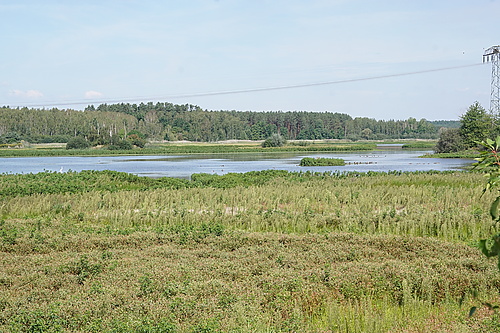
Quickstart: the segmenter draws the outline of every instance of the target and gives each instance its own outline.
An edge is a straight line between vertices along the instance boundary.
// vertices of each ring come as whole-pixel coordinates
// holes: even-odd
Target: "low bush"
[[[108,150],[131,150],[133,147],[133,145],[131,141],[127,140],[118,140],[109,145],[107,147]]]
[[[67,141],[66,148],[67,150],[72,149],[86,149],[90,147],[91,145],[85,138],[81,137],[74,137]]]
[[[460,129],[455,128],[451,128],[443,131],[440,135],[440,137],[434,149],[435,153],[454,153],[466,150],[468,148],[465,143],[464,139],[460,133]]]
[[[263,148],[272,147],[281,147],[285,145],[286,144],[286,140],[279,134],[275,133],[276,134],[273,134],[261,144]]]

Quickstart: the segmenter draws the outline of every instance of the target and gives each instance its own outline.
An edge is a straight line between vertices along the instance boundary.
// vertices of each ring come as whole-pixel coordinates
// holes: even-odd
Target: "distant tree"
[[[274,133],[262,143],[262,147],[266,148],[267,147],[280,147],[286,144],[286,141],[280,134]]]
[[[109,144],[106,148],[109,150],[129,150],[133,149],[133,145],[132,142],[126,139],[120,139],[116,136],[111,139],[111,144]]]
[[[20,142],[22,139],[20,135],[18,133],[14,132],[11,132],[4,134],[1,139],[6,143],[11,144]]]
[[[482,142],[488,138],[493,129],[493,117],[489,114],[486,111],[477,101],[468,108],[465,114],[461,116],[460,120],[461,124],[459,131],[467,148],[477,147],[477,142]]]
[[[361,131],[361,136],[365,139],[370,139],[373,133],[373,132],[370,128],[366,128]]]
[[[142,139],[146,139],[147,137],[147,135],[137,130],[132,130],[128,132],[128,136],[135,135],[136,135],[140,138]]]
[[[132,143],[130,141],[126,140],[119,140],[107,146],[107,149],[112,150],[131,150],[133,147]]]
[[[132,134],[127,137],[127,138],[131,143],[131,144],[136,146],[140,148],[144,148],[147,142],[146,140],[140,137],[136,134]]]
[[[460,126],[460,121],[456,120],[439,120],[437,121],[431,121],[429,122],[433,125],[438,129],[443,127],[446,128],[459,128]]]
[[[462,151],[467,148],[465,144],[462,136],[458,128],[447,128],[449,129],[444,129],[441,133],[440,137],[434,149],[435,153],[446,153]]]
[[[90,147],[91,145],[85,138],[81,137],[76,137],[69,140],[66,145],[66,149],[86,149]]]
[[[263,140],[275,133],[280,133],[285,139],[294,140],[325,139],[349,139],[358,140],[364,137],[372,139],[425,138],[438,139],[437,127],[423,119],[419,121],[413,117],[407,120],[379,120],[363,117],[353,118],[346,114],[328,112],[282,111],[259,112],[251,111],[208,111],[194,105],[179,105],[168,103],[149,103],[131,104],[127,103],[92,105],[86,106],[85,111],[49,109],[20,109],[0,108],[0,135],[4,136],[0,140],[6,142],[5,133],[17,133],[20,139],[27,141],[43,138],[47,141],[56,142],[58,136],[68,138],[82,136],[94,145],[109,145],[112,141],[112,137],[126,138],[134,133],[143,139],[142,133],[150,140],[172,140],[215,141],[233,139],[241,139]]]

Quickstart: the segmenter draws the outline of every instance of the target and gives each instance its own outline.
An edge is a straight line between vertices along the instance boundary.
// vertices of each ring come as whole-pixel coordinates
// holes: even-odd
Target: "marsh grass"
[[[30,193],[4,194],[0,200],[0,331],[15,332],[485,332],[498,330],[498,317],[482,308],[474,319],[467,317],[469,307],[478,302],[473,295],[484,301],[499,302],[500,279],[494,263],[487,261],[472,244],[492,231],[487,205],[480,202],[482,175],[469,173],[406,173],[361,175],[265,173],[213,177],[207,174],[174,188],[160,186],[162,182],[118,173],[65,174],[59,183],[76,184],[73,192],[56,182],[51,193]],[[2,184],[54,184],[51,174],[38,176],[1,176]]]

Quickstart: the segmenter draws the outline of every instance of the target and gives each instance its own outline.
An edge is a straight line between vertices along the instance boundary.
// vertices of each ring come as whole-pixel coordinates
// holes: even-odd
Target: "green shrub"
[[[310,143],[306,141],[298,141],[296,142],[292,142],[291,145],[296,146],[298,146],[305,147],[310,145]]]
[[[133,147],[133,143],[128,140],[118,140],[107,146],[108,151],[109,150],[131,150]]]
[[[91,145],[85,138],[81,137],[74,137],[67,142],[66,147],[67,150],[72,149],[86,149],[90,147]]]
[[[67,271],[67,272],[76,276],[78,284],[84,284],[85,280],[93,277],[99,274],[102,270],[102,264],[91,264],[87,256],[86,255],[82,255],[79,260],[71,264],[66,267],[63,267],[63,271]]]
[[[462,136],[460,134],[460,130],[452,128],[443,131],[440,136],[439,140],[436,145],[434,149],[435,153],[446,153],[457,152],[461,151],[466,150],[466,146]]]
[[[285,145],[286,144],[286,140],[279,134],[275,133],[276,134],[273,134],[261,144],[263,148],[272,147],[281,147]]]
[[[134,145],[140,148],[144,148],[147,142],[145,139],[136,134],[132,134],[128,136],[128,140]]]

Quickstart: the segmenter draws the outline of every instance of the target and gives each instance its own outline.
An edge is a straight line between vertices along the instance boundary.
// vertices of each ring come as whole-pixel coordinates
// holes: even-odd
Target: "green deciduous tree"
[[[68,141],[66,145],[66,149],[86,149],[90,147],[91,145],[85,138],[81,137],[74,137]]]
[[[131,142],[131,144],[140,148],[144,148],[147,142],[147,141],[136,134],[132,134],[127,137],[127,140]]]
[[[460,134],[460,130],[457,128],[448,128],[450,129],[445,129],[441,132],[440,137],[434,149],[435,153],[444,153],[457,152],[465,150],[466,148],[463,138]]]
[[[489,114],[486,111],[479,103],[480,102],[476,102],[470,106],[465,114],[461,116],[460,120],[461,122],[460,130],[460,134],[463,138],[465,144],[467,148],[477,147],[479,141],[480,142],[486,140],[489,136],[493,129],[493,117]]]
[[[266,148],[267,147],[280,147],[286,144],[286,141],[280,134],[274,133],[267,139],[262,143],[262,147]]]
[[[107,146],[107,149],[112,150],[131,150],[133,147],[133,145],[131,141],[125,139],[119,139],[115,137],[116,138],[112,138],[111,143],[111,144]]]
[[[361,136],[365,139],[370,139],[373,133],[373,132],[370,128],[366,128],[361,131]]]

